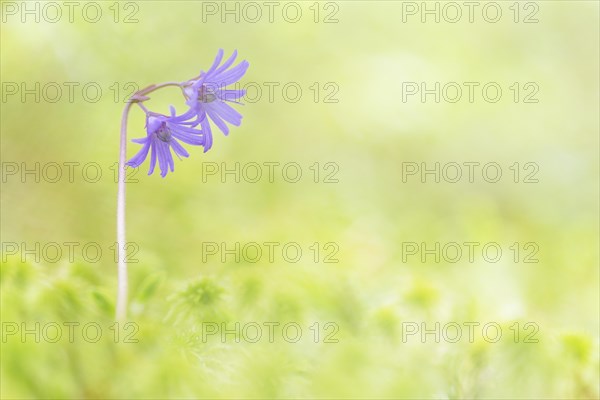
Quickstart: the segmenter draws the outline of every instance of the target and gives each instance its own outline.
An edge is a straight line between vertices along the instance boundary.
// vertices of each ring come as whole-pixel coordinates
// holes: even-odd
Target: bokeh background
[[[63,4],[61,20],[54,23],[12,12],[15,3],[3,1],[1,35],[1,156],[2,160],[1,231],[3,246],[1,277],[1,398],[562,398],[599,398],[598,140],[599,124],[599,7],[596,1],[499,2],[503,15],[497,24],[484,21],[481,2],[469,23],[466,6],[458,23],[406,14],[407,3],[388,1],[296,2],[303,14],[297,23],[286,22],[279,2],[270,23],[266,4],[258,2],[263,17],[253,24],[254,10],[221,19],[222,7],[235,8],[235,3],[184,1],[97,2],[103,16],[93,24],[80,15],[86,2],[78,3],[72,23]],[[123,325],[115,344],[113,320],[117,271],[110,248],[115,242],[116,183],[114,178],[121,112],[132,81],[141,88],[153,83],[187,80],[210,66],[218,48],[238,52],[251,65],[241,84],[254,82],[263,95],[238,107],[245,119],[226,138],[215,129],[215,146],[205,155],[197,148],[166,177],[147,176],[145,163],[127,188],[127,239],[140,247],[130,268],[129,318],[137,343],[125,343]],[[498,162],[503,179],[489,184],[476,172],[474,182],[421,181],[418,175],[402,180],[403,162],[428,163]],[[504,91],[498,103],[485,102],[477,88],[472,104],[465,95],[456,103],[412,96],[403,102],[403,83],[497,82]],[[504,253],[497,263],[488,262],[476,251],[474,262],[405,256],[403,242],[425,243],[429,248],[451,242],[499,243]],[[287,262],[277,250],[273,263],[265,255],[257,262],[205,254],[208,241],[233,248],[236,243],[297,242],[304,254],[298,263]],[[207,163],[232,168],[239,165],[297,162],[304,174],[298,183],[286,182],[278,168],[272,183],[265,176],[256,183],[204,174]],[[13,166],[33,168],[36,164],[79,162],[72,183],[65,175],[56,183],[8,174]],[[35,330],[35,322],[64,326],[58,343],[7,334],[14,324]],[[80,242],[74,260],[22,254],[23,247]],[[64,91],[56,102],[8,93],[23,82],[30,88],[56,81]],[[427,335],[406,335],[409,325],[430,328],[455,323],[464,328],[457,343]],[[79,330],[70,344],[64,322],[96,323],[103,328],[100,341],[83,340]],[[184,111],[178,90],[165,88],[146,104],[155,111],[167,112],[169,103]],[[514,182],[511,164],[536,163],[538,183]],[[143,112],[132,110],[128,138],[144,136]],[[86,262],[80,251],[85,243],[97,243],[104,252],[99,262]],[[235,332],[235,323],[262,325],[263,338],[252,344],[248,332]],[[279,327],[292,322],[303,328],[300,341],[285,341]],[[491,321],[502,328],[502,337],[493,344],[482,335],[480,327]],[[95,184],[82,178],[81,165],[100,164],[102,176]],[[85,100],[80,88],[92,81],[101,86],[102,96],[95,102]],[[303,92],[297,103],[286,100],[281,88],[288,82],[298,83]],[[208,323],[224,324],[235,333],[202,337]],[[527,81],[537,84],[536,103],[523,103]],[[537,245],[536,263],[524,263],[529,241]],[[271,344],[265,322],[280,323]],[[465,322],[480,323],[471,342]],[[509,87],[517,81],[521,91],[517,103]],[[79,83],[71,100],[64,82]],[[516,263],[511,246],[517,241],[521,251]],[[272,99],[264,82],[277,82]],[[17,243],[20,251],[13,255],[6,243]],[[323,182],[334,168],[336,182]],[[316,242],[321,250],[315,261],[312,246]],[[522,22],[531,12],[537,23]],[[336,263],[324,262],[333,250]],[[535,329],[534,342],[523,339]],[[313,165],[321,172],[315,183]],[[128,144],[129,157],[138,145]]]

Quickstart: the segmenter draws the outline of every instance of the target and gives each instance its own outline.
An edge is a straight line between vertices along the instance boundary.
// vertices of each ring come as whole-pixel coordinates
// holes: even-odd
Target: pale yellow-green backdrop
[[[462,2],[340,1],[340,2],[275,2],[271,22],[268,2],[137,1],[74,2],[72,23],[65,2],[1,2],[1,394],[3,398],[599,398],[598,336],[599,334],[598,216],[599,7],[597,1],[477,2],[469,22],[469,8]],[[227,138],[214,128],[214,146],[208,153],[187,145],[192,157],[175,161],[175,173],[147,176],[146,162],[127,186],[127,239],[139,249],[131,263],[129,320],[137,343],[126,343],[123,325],[116,345],[112,325],[117,271],[110,248],[115,241],[116,184],[113,170],[118,155],[119,125],[124,98],[131,93],[131,81],[140,87],[165,81],[184,81],[207,69],[218,49],[235,50],[251,64],[241,83],[261,97],[236,107],[245,117]],[[185,110],[175,88],[157,92],[146,105],[165,114],[172,103],[180,113]],[[408,88],[456,82],[463,96],[453,104],[455,85],[446,86],[438,104],[434,94],[407,96]],[[129,139],[145,135],[143,112],[133,109],[129,123]],[[503,177],[496,184],[483,179],[481,167],[487,163],[498,163]],[[503,250],[498,262],[487,261],[480,252],[485,243],[496,243]],[[484,100],[481,87],[492,81],[503,90],[497,103]],[[295,263],[285,259],[280,250],[286,243],[297,243],[303,256]],[[442,176],[402,175],[414,166],[432,168],[439,163]],[[82,246],[96,243],[104,251],[98,262],[83,258]],[[103,334],[97,343],[81,335],[85,323],[97,323]],[[207,167],[234,169],[238,162],[242,175],[207,175]],[[282,166],[299,166],[302,177],[291,184],[295,170],[282,177]],[[72,344],[65,322],[80,322]],[[264,242],[279,242],[271,263]],[[464,242],[479,242],[471,263]],[[224,251],[240,243],[239,263]],[[479,162],[471,183],[464,163]],[[263,257],[254,263],[254,249],[243,245],[259,243]],[[453,162],[462,167],[463,178],[454,184]],[[69,260],[65,243],[77,242],[74,260]],[[439,263],[424,251],[440,244]],[[452,263],[455,249],[447,243],[459,243],[463,257]],[[57,243],[63,254],[56,261],[48,243]],[[39,103],[22,89],[34,89],[39,81]],[[20,175],[40,162],[40,183],[34,173]],[[465,82],[477,82],[471,103]],[[277,162],[273,183],[265,163]],[[271,343],[266,322],[278,323]],[[254,167],[258,162],[263,178],[253,183]],[[303,329],[298,342],[292,344],[295,326]],[[303,91],[297,102],[290,101],[296,86]],[[62,329],[58,343],[51,343],[57,325]],[[63,177],[52,183],[57,162]],[[214,242],[221,250],[215,255],[206,254]],[[68,178],[68,163],[74,163],[73,183]],[[257,325],[263,336],[252,344]],[[438,8],[440,21],[426,12]],[[468,323],[477,323],[470,341]],[[129,143],[129,157],[140,147]],[[462,336],[452,344],[458,324]],[[94,86],[103,90],[96,103]],[[493,344],[497,326],[503,335]],[[207,331],[217,326],[218,333],[206,337]],[[92,183],[98,166],[103,175]]]

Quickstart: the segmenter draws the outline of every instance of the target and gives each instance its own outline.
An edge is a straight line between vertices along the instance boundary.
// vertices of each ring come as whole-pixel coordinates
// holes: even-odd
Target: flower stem
[[[125,220],[126,158],[127,130],[127,125],[128,115],[132,104],[147,100],[146,95],[154,91],[167,86],[177,86],[181,87],[181,84],[176,82],[168,82],[158,85],[152,85],[135,93],[127,102],[124,108],[121,121],[119,162],[117,200],[117,239],[118,271],[118,281],[116,311],[116,321],[125,321],[127,312],[128,282],[126,256],[126,241],[125,231],[126,225]]]
[[[116,320],[120,321],[124,321],[126,317],[128,284],[127,273],[127,265],[125,259],[125,248],[126,244],[125,239],[125,189],[126,167],[127,119],[132,103],[129,99],[123,111],[121,123],[119,164],[118,177],[117,212],[117,226],[118,282],[118,286],[116,310]]]

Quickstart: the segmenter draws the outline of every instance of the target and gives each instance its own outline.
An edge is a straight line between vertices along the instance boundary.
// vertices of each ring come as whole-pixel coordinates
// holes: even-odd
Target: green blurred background
[[[103,14],[97,23],[87,22],[80,13],[86,2],[78,3],[72,24],[62,2],[62,19],[53,23],[9,11],[24,4],[3,1],[1,36],[1,155],[3,166],[1,232],[3,247],[1,278],[1,398],[599,398],[599,279],[598,260],[599,5],[591,1],[498,2],[503,16],[496,24],[482,19],[482,2],[469,23],[466,6],[458,23],[403,13],[410,4],[392,1],[296,2],[303,14],[297,23],[286,22],[281,10],[289,3],[279,3],[269,23],[267,4],[258,2],[263,18],[253,24],[254,11],[240,3],[240,22],[231,15],[221,22],[222,4],[191,1],[97,2]],[[115,241],[116,184],[112,167],[117,160],[120,117],[130,81],[142,88],[152,83],[187,80],[210,66],[218,48],[238,52],[251,66],[242,83],[254,82],[262,88],[262,98],[237,107],[245,118],[226,138],[215,128],[213,149],[206,154],[189,146],[191,158],[176,162],[174,174],[146,176],[147,162],[127,187],[127,239],[140,247],[131,265],[129,320],[137,324],[136,343],[114,343],[112,326],[117,270],[109,248]],[[403,163],[497,162],[503,169],[498,183],[487,183],[476,169],[475,182],[421,182],[418,175],[402,180]],[[442,82],[498,82],[504,93],[496,104],[484,101],[478,88],[472,103],[464,96],[456,103],[412,96],[403,102],[403,82]],[[477,251],[474,262],[403,256],[403,242],[427,243],[498,242],[504,252],[499,262],[486,262]],[[264,177],[257,183],[202,174],[208,162],[233,168],[235,163],[298,162],[304,175],[298,183],[288,183],[277,169],[273,183]],[[264,254],[259,262],[205,255],[203,243],[225,243],[228,248],[253,242],[298,243],[304,254],[298,263],[285,262],[279,251],[271,263]],[[97,322],[104,331],[98,343],[64,336],[55,344],[7,334],[11,322],[34,328],[36,323]],[[7,254],[6,242],[32,247],[37,243],[97,243],[104,251],[99,262],[89,263],[77,252],[73,263],[64,254],[58,262]],[[6,174],[14,163],[32,168],[37,163],[80,162],[72,183],[65,177],[55,183]],[[263,325],[263,339],[254,344],[242,333],[201,339],[207,323]],[[463,326],[463,336],[458,343],[405,333],[412,322],[434,330],[436,322]],[[56,103],[7,93],[24,81],[29,88],[57,81],[64,91]],[[294,323],[302,328],[302,339],[292,344],[276,329],[273,344],[266,339],[265,322]],[[166,89],[151,96],[148,107],[166,114],[169,103],[184,111],[178,90]],[[537,183],[513,182],[511,164],[537,163]],[[94,162],[102,167],[102,178],[94,184],[81,179],[81,165]],[[132,110],[128,138],[144,136],[142,111]],[[478,329],[492,321],[502,328],[502,339],[491,344]],[[98,102],[85,101],[80,88],[95,81],[104,91]],[[281,89],[288,82],[296,82],[303,91],[298,102],[286,101]],[[538,85],[537,103],[523,103],[527,81]],[[523,263],[529,241],[538,245],[537,263]],[[323,183],[326,162],[337,166],[336,183]],[[465,322],[479,322],[472,344],[466,336]],[[64,82],[79,82],[70,102]],[[510,245],[518,241],[522,253],[515,263]],[[278,82],[271,102],[265,82]],[[510,87],[517,81],[521,91],[516,104]],[[537,325],[536,344],[523,340]],[[317,162],[321,173],[316,184],[311,167]],[[333,248],[338,263],[323,262]],[[315,263],[311,247],[316,242],[321,250]],[[522,23],[533,11],[538,23]],[[336,344],[323,339],[335,329]],[[323,101],[335,87],[334,102]],[[129,157],[139,148],[129,143]],[[122,23],[128,15],[138,22]],[[321,335],[314,340],[315,322]]]

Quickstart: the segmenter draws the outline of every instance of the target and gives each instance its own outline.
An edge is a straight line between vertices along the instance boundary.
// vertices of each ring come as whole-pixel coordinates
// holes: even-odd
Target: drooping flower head
[[[224,50],[220,49],[212,65],[206,72],[202,70],[198,77],[181,83],[174,83],[170,82],[158,85],[152,85],[136,93],[132,98],[146,113],[146,137],[131,141],[143,145],[142,149],[128,161],[127,165],[134,167],[141,165],[150,153],[150,164],[149,175],[153,173],[157,159],[161,172],[161,176],[165,177],[169,170],[174,171],[174,163],[171,148],[179,158],[190,156],[179,141],[193,145],[199,145],[204,147],[204,153],[212,147],[212,136],[210,119],[226,136],[229,132],[228,123],[237,126],[241,124],[242,115],[227,103],[242,104],[237,101],[245,95],[245,90],[225,89],[230,85],[237,82],[245,73],[250,64],[245,60],[232,67],[237,55],[237,50],[221,65]],[[177,85],[181,88],[189,108],[184,114],[176,116],[175,109],[171,106],[171,115],[168,116],[148,111],[142,103],[148,99],[147,94],[161,87]],[[201,129],[195,129],[199,124]]]
[[[200,125],[207,139],[206,150],[212,145],[212,133],[208,117],[226,136],[230,132],[227,123],[237,126],[241,124],[242,115],[227,103],[242,104],[236,101],[245,95],[245,90],[225,89],[230,85],[239,81],[249,67],[249,63],[245,60],[231,68],[237,56],[237,50],[220,66],[223,56],[223,50],[219,49],[218,53],[211,67],[206,72],[202,71],[197,79],[183,83],[184,91],[188,99],[187,103],[191,109],[183,115],[187,118],[197,117],[191,126]]]
[[[132,139],[133,142],[143,145],[142,149],[126,163],[128,166],[137,167],[143,163],[150,152],[150,165],[148,175],[151,175],[154,171],[157,159],[161,172],[163,179],[169,171],[174,172],[174,160],[171,152],[171,148],[178,157],[188,157],[189,154],[179,141],[192,145],[203,146],[208,150],[206,143],[207,137],[203,131],[189,127],[188,119],[183,116],[176,116],[175,109],[171,107],[171,116],[167,116],[151,112],[146,112],[146,125],[147,137],[136,139]]]

